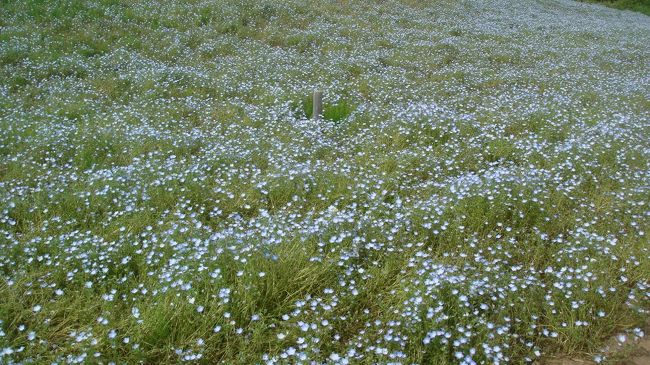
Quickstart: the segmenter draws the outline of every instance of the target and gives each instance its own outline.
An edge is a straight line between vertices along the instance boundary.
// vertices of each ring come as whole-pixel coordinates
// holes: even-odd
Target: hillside
[[[650,1],[646,0],[585,0],[594,3],[598,3],[614,8],[624,10],[630,10],[640,12],[647,15],[650,15]]]
[[[173,363],[518,364],[562,354],[596,361],[615,361],[602,347],[613,334],[640,337],[650,310],[650,16],[566,0],[439,0],[241,1],[7,0],[0,2],[0,363]],[[322,121],[311,120],[311,96],[316,88],[324,92],[325,108]]]

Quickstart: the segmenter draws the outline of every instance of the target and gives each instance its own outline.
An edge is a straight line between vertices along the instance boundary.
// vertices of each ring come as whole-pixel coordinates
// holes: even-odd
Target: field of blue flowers
[[[565,0],[372,0],[186,0],[4,0],[0,2],[0,364],[136,364],[213,363],[244,364],[520,364],[563,353],[601,363],[616,360],[601,349],[611,335],[642,337],[650,308],[650,16]],[[323,120],[312,120],[310,95],[316,88],[325,93]]]

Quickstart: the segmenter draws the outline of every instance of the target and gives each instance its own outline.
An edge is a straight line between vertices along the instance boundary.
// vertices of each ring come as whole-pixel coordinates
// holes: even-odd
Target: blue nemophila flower
[[[531,362],[544,355],[545,344],[580,348],[581,330],[611,331],[612,319],[648,316],[644,237],[647,225],[648,153],[645,76],[648,32],[645,18],[573,4],[558,12],[553,3],[473,1],[470,9],[452,4],[408,7],[393,2],[362,11],[352,3],[333,17],[313,16],[327,4],[270,1],[258,6],[196,2],[134,2],[138,26],[144,30],[133,48],[106,41],[106,33],[80,43],[73,39],[54,52],[61,31],[51,25],[62,21],[92,30],[95,23],[82,13],[33,25],[17,2],[1,20],[10,39],[0,51],[7,82],[0,83],[1,124],[0,133],[0,263],[5,292],[25,305],[1,313],[33,313],[19,318],[0,318],[3,362],[29,362],[47,352],[55,362],[109,362],[116,355],[147,360],[152,351],[129,337],[155,338],[172,331],[160,356],[182,362],[248,361],[253,362],[411,363],[415,353],[465,364]],[[120,8],[91,4],[111,30],[129,30],[135,20]],[[325,91],[326,113],[318,123],[305,115],[302,100],[315,86]],[[62,319],[75,335],[58,336]],[[99,53],[86,54],[93,43],[102,41]],[[268,354],[244,352],[263,347]],[[307,29],[295,21],[310,18]],[[211,345],[228,349],[215,355]]]

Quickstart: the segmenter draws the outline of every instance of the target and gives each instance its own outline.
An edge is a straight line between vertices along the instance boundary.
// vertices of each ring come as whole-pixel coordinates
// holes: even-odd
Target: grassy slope
[[[485,362],[516,362],[558,352],[590,356],[610,334],[644,323],[649,309],[648,216],[648,87],[643,85],[649,52],[647,20],[584,12],[583,8],[560,9],[537,2],[384,2],[370,5],[363,1],[323,2],[138,2],[106,1],[3,1],[0,19],[0,182],[0,265],[0,359],[70,362],[96,356],[103,361],[175,363],[180,360],[247,364],[269,357],[295,363],[302,356],[322,362],[347,356],[352,362],[458,363],[457,355]],[[303,119],[313,85],[326,89],[326,123],[313,125]]]
[[[650,2],[646,0],[593,0],[589,2],[605,4],[604,5],[623,10],[631,10],[643,13],[650,16]]]

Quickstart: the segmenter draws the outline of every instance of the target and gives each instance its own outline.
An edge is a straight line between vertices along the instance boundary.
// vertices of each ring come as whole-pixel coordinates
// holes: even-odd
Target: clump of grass
[[[341,101],[333,105],[325,105],[323,109],[323,115],[324,119],[333,121],[334,122],[340,122],[344,120],[349,117],[352,112],[354,111],[354,107],[349,103],[345,101]]]
[[[344,100],[332,104],[324,103],[323,108],[323,118],[326,120],[336,122],[340,122],[344,120],[350,116],[355,109],[354,105]],[[311,96],[303,99],[302,106],[302,111],[307,119],[311,119],[313,116],[313,99]]]
[[[0,65],[5,65],[12,66],[17,64],[28,57],[28,53],[23,51],[17,50],[10,50],[6,52],[3,52],[0,56]]]
[[[603,4],[603,5],[622,10],[630,10],[639,12],[650,16],[650,5],[647,1],[643,0],[580,0],[595,3]]]

